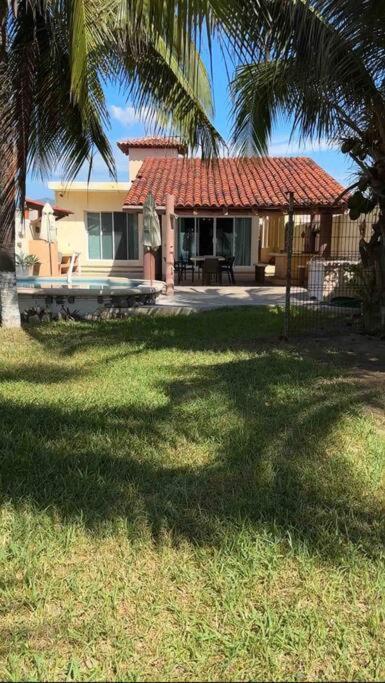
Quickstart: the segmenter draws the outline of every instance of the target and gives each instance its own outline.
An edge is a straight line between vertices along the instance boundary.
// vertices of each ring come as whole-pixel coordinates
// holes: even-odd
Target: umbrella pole
[[[49,254],[50,268],[50,272],[51,278],[53,274],[52,270],[52,258],[51,245],[51,241],[49,241]]]
[[[148,248],[147,249],[144,253],[144,264],[143,262],[144,270],[144,279],[147,280],[152,281],[153,278],[154,262],[155,261],[154,256],[152,249]]]
[[[174,295],[174,247],[175,243],[174,226],[174,196],[170,194],[166,194],[166,212],[165,216],[166,234],[166,295]]]

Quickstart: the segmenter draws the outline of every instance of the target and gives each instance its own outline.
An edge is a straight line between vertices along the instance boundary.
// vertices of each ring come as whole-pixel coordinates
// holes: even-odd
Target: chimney
[[[117,143],[120,150],[129,157],[129,181],[133,182],[136,177],[141,166],[144,160],[150,158],[174,158],[187,155],[187,146],[179,139],[175,137],[145,137],[139,138],[124,140]]]

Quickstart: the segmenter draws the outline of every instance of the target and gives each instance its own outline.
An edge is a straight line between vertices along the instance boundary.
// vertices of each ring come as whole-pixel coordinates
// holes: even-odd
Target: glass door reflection
[[[203,256],[210,255],[214,255],[214,219],[212,218],[202,217],[197,220],[197,235],[199,248],[198,249],[198,254]]]

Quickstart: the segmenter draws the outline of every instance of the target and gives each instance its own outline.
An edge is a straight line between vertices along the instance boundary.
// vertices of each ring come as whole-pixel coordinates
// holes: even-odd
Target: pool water
[[[73,291],[74,290],[94,290],[107,293],[115,290],[128,291],[146,289],[157,289],[161,283],[154,281],[150,282],[145,280],[122,278],[92,278],[75,276],[69,283],[66,277],[29,277],[17,279],[17,286],[20,288],[34,290],[43,290],[60,289]]]

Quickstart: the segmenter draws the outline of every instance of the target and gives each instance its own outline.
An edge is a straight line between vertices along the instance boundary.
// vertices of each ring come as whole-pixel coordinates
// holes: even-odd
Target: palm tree
[[[379,206],[379,217],[369,243],[361,241],[362,260],[372,287],[372,301],[377,307],[377,313],[385,311],[385,5],[375,0],[261,0],[240,0],[218,3],[212,1],[241,62],[237,68],[231,87],[234,104],[234,138],[241,153],[250,152],[265,153],[274,122],[281,112],[289,115],[293,122],[293,130],[301,139],[319,140],[323,138],[339,143],[343,152],[351,157],[357,167],[357,181],[350,189],[355,191],[349,198],[350,218],[355,219]]]
[[[60,163],[68,179],[74,178],[84,162],[89,162],[91,168],[95,151],[102,156],[111,174],[115,174],[114,160],[106,132],[110,120],[103,90],[105,83],[112,82],[124,90],[136,106],[146,112],[148,122],[153,129],[164,130],[171,126],[192,146],[200,146],[205,156],[217,153],[220,137],[211,123],[212,105],[209,79],[194,42],[198,28],[194,19],[183,25],[176,16],[171,2],[166,11],[161,10],[164,4],[151,0],[16,0],[0,0],[0,269],[3,273],[0,284],[0,314],[4,323],[18,324],[16,287],[4,289],[4,280],[14,282],[14,206],[23,207],[27,172],[46,173]]]

